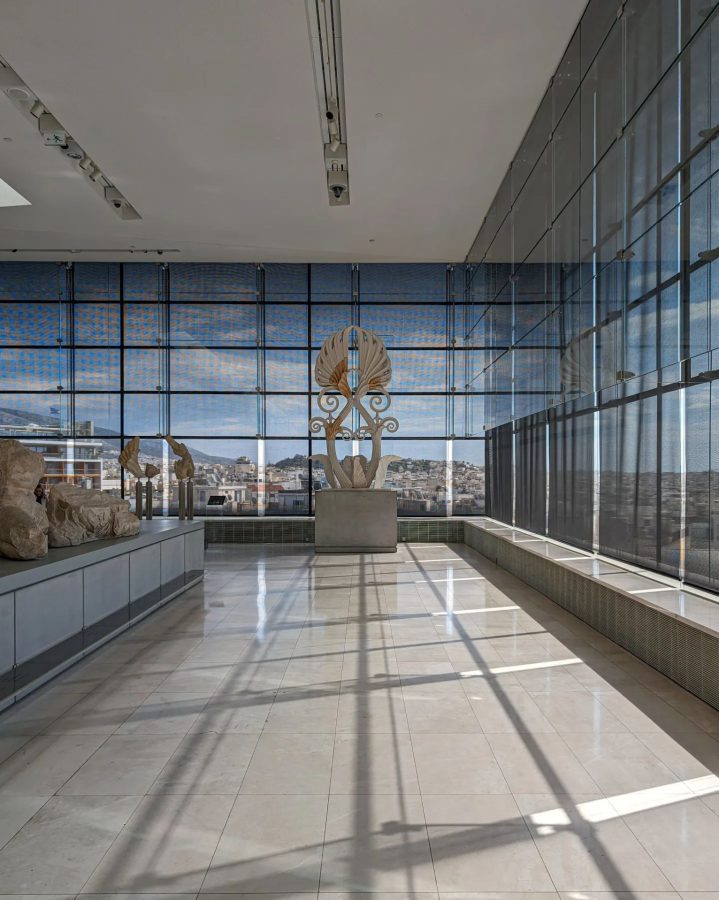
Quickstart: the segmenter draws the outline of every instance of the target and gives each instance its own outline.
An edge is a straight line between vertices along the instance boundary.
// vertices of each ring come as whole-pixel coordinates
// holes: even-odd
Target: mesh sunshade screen
[[[428,305],[420,306],[389,306],[382,304],[370,304],[364,303],[360,306],[359,315],[360,326],[378,334],[388,348],[420,346],[431,347],[446,346],[450,343],[447,332],[445,307]]]
[[[74,296],[77,301],[114,302],[120,302],[120,280],[121,265],[117,263],[78,263],[73,270],[73,286]],[[145,273],[148,274],[157,268],[149,263],[145,269]]]
[[[306,394],[309,388],[308,355],[305,350],[281,350],[266,350],[263,355],[264,363],[264,389],[268,391],[289,392],[302,392]]]
[[[398,301],[431,301],[444,300],[446,296],[446,286],[447,272],[446,265],[434,264],[365,264],[360,267],[360,299],[369,299],[369,295],[377,295],[387,302]]]
[[[26,302],[2,302],[0,306],[0,345],[31,345],[40,346],[55,345],[58,339],[64,337],[62,309],[58,302],[36,303]]]
[[[73,310],[74,326],[74,344],[79,345],[98,345],[103,346],[120,344],[120,304],[108,303],[75,303]]]
[[[256,292],[257,269],[255,265],[242,263],[233,264],[229,263],[178,263],[170,265],[169,273],[170,291],[170,300],[182,302],[221,302],[231,300],[253,300]]]
[[[74,354],[74,385],[76,391],[93,390],[120,391],[120,376],[121,352],[119,348],[108,349],[102,348],[93,348],[91,349],[75,349]]]
[[[162,318],[160,304],[156,303],[139,303],[125,304],[123,312],[124,322],[124,340],[126,345],[157,346],[160,341],[162,332],[161,323]]]
[[[244,391],[255,391],[258,385],[257,354],[255,350],[242,349],[192,348],[192,349],[170,349],[170,388],[174,391]]]
[[[52,349],[37,348],[30,352],[23,348],[5,348],[0,355],[0,385],[7,390],[34,391],[57,390],[61,384],[65,390],[69,388],[67,350],[56,347]]]
[[[66,272],[64,264],[54,263],[26,263],[4,262],[0,269],[0,301],[8,300],[13,301],[46,301],[62,299],[65,294],[65,284]]]
[[[229,304],[177,304],[170,305],[169,316],[170,329],[169,338],[171,345],[225,346],[241,347],[256,347],[258,339],[258,325],[257,306],[253,303]]]
[[[264,307],[264,338],[263,343],[267,346],[306,346],[308,342],[308,307],[302,304],[281,304],[267,303]],[[313,326],[314,322],[314,311],[313,313]]]

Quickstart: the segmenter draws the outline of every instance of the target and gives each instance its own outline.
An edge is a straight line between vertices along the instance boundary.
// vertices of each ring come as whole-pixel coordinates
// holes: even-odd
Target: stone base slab
[[[337,490],[326,489],[315,494],[315,551],[321,553],[396,552],[397,546],[397,507],[396,492],[392,490],[357,489]]]

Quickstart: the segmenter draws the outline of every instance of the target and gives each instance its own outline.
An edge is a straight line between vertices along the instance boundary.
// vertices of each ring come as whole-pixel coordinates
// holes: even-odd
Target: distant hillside
[[[60,416],[52,416],[31,412],[25,413],[10,409],[0,407],[0,430],[4,427],[11,427],[17,429],[27,428],[28,437],[32,436],[32,432],[39,427],[47,428],[49,432],[57,431],[60,426]],[[102,452],[104,456],[115,456],[117,452],[117,445],[118,437],[110,430],[96,427],[93,437],[101,440],[103,445]],[[204,453],[188,444],[195,461],[207,464],[233,464],[234,457],[216,456]],[[141,445],[142,455],[158,458],[162,458],[164,442],[157,439],[147,438],[142,440]]]

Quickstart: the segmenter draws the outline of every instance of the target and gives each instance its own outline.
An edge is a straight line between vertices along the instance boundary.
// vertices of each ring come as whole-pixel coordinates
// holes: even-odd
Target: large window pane
[[[387,439],[383,443],[383,453],[399,456],[399,460],[389,465],[385,486],[397,491],[397,507],[399,516],[443,516],[447,514],[447,506],[449,479],[446,455],[446,441],[411,441]],[[363,448],[364,442],[360,442],[360,452],[370,457],[372,450]]]
[[[84,436],[117,435],[121,434],[120,423],[120,412],[121,398],[119,394],[75,394],[75,434]]]
[[[286,441],[266,440],[265,445],[266,468],[265,481],[265,512],[270,515],[308,515],[310,506],[309,490],[308,441]]]
[[[170,422],[173,433],[208,436],[253,436],[258,434],[257,413],[257,397],[252,395],[173,394],[170,398]]]
[[[308,435],[308,404],[307,397],[303,395],[287,396],[270,395],[264,398],[265,408],[266,432],[267,436],[284,436],[291,437]]]
[[[238,440],[178,438],[187,444],[195,463],[194,513],[199,516],[244,516],[257,514],[261,496],[258,474],[257,440]],[[170,489],[170,514],[176,514],[178,507],[177,482],[173,479]]]
[[[0,394],[0,433],[5,437],[20,437],[34,435],[69,434],[70,424],[70,395],[58,393],[44,394],[33,394],[18,393],[14,394]]]
[[[462,440],[453,442],[452,479],[452,511],[454,515],[479,515],[485,513],[485,440]]]
[[[307,393],[309,388],[309,372],[307,351],[297,350],[267,350],[264,355],[264,385],[266,390],[271,391]]]

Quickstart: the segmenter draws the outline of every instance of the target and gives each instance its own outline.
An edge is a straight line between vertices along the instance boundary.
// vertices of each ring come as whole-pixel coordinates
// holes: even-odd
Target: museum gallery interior
[[[384,900],[718,900],[719,877],[719,2],[697,0],[5,0],[0,5],[0,899],[348,900],[376,893]]]

